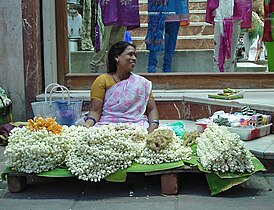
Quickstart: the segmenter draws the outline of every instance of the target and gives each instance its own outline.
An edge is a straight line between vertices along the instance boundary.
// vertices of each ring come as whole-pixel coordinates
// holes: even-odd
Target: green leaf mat
[[[57,177],[55,178],[60,177],[76,177],[76,175],[74,175],[69,171],[67,167],[58,167],[54,169],[46,172],[42,172],[38,174],[38,176],[45,177]]]
[[[211,196],[214,196],[222,192],[231,188],[232,187],[242,183],[246,181],[250,178],[250,176],[259,171],[266,171],[266,169],[262,163],[255,157],[252,157],[252,161],[254,165],[255,169],[254,172],[250,173],[218,173],[208,172],[204,171],[205,173],[208,184],[211,191]],[[202,164],[198,165],[199,170],[203,169],[201,165]]]
[[[217,175],[214,173],[205,173],[208,184],[211,191],[211,196],[214,196],[222,192],[223,191],[230,189],[232,187],[242,183],[248,180],[250,176],[246,176],[237,178],[224,178],[226,179],[221,178]]]

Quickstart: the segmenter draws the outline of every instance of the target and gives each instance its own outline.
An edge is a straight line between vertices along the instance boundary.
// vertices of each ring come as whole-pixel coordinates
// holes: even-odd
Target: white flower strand
[[[83,135],[79,135],[68,154],[66,159],[66,163],[70,171],[80,179],[87,181],[89,180],[97,182],[111,174],[116,172],[120,169],[124,169],[131,165],[135,157],[140,154],[145,143],[144,141],[147,131],[143,127],[131,124],[110,124],[103,126],[90,128],[88,132]]]
[[[39,173],[45,171],[51,170],[60,165],[64,162],[66,155],[67,150],[70,148],[70,138],[63,137],[59,134],[54,134],[49,132],[45,129],[37,131],[31,131],[25,127],[21,128],[14,128],[11,132],[9,139],[9,143],[5,150],[4,154],[7,158],[6,165],[14,170],[19,172],[34,173]]]
[[[238,134],[229,132],[226,127],[222,126],[218,126],[217,124],[212,123],[207,125],[207,127],[200,137],[197,138],[198,143],[197,146],[197,155],[199,156],[202,166],[207,170],[217,171],[222,172],[238,172],[242,173],[247,171],[248,172],[254,171],[254,166],[251,160],[252,155]]]

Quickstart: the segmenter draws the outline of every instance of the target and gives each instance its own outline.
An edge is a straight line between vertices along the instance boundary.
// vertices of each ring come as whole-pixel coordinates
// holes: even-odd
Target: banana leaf
[[[252,157],[252,161],[254,165],[255,169],[252,173],[225,173],[212,173],[214,172],[209,173],[205,173],[208,184],[211,191],[211,195],[213,196],[231,188],[232,187],[242,183],[246,181],[250,178],[250,176],[259,171],[264,171],[266,170],[262,163],[255,157]],[[203,169],[201,165],[201,164],[197,166],[199,169]]]
[[[246,181],[250,178],[250,176],[246,176],[237,178],[220,178],[217,174],[213,173],[205,173],[208,184],[211,191],[211,196],[214,196],[222,192],[231,188],[232,187],[242,183]]]
[[[150,165],[146,165],[135,163],[134,162],[131,166],[124,170],[118,170],[116,173],[112,174],[105,178],[105,180],[113,182],[124,182],[126,181],[127,173],[138,173],[153,172],[158,171],[165,170],[182,167],[184,165],[184,161],[177,161],[179,162],[167,163],[158,164]]]
[[[11,169],[13,168],[9,167],[6,167],[2,173],[1,174],[1,179],[3,180],[7,180],[7,174],[10,173],[17,172]]]
[[[184,165],[184,161],[177,161],[179,162],[166,163],[150,165],[146,165],[135,163],[134,163],[129,167],[125,170],[128,172],[151,172],[163,170],[166,170],[180,167]]]
[[[57,177],[55,178],[60,177],[76,177],[76,175],[74,175],[69,171],[67,167],[58,167],[54,169],[46,172],[42,172],[38,174],[37,175],[37,176],[46,177]]]
[[[105,178],[106,181],[113,182],[125,182],[127,177],[127,173],[126,169],[124,170],[118,170],[117,172],[110,175]]]

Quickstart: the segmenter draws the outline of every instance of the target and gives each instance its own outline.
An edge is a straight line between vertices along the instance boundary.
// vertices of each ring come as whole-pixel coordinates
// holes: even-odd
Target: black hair
[[[128,42],[122,41],[120,41],[112,45],[110,49],[108,54],[107,67],[107,73],[113,73],[117,71],[117,62],[115,58],[116,58],[123,53],[128,46],[130,46],[134,47],[135,50],[136,48],[136,46],[135,45]]]

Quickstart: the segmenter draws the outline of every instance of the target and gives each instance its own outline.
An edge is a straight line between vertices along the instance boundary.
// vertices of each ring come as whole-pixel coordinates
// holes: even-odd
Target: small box
[[[243,140],[250,140],[255,139],[260,137],[265,136],[270,134],[271,130],[272,123],[258,127],[227,127],[227,129],[231,132],[236,133],[240,135],[240,139]]]
[[[200,133],[204,132],[204,131],[207,127],[207,123],[203,123],[195,122],[195,125],[197,125],[197,129]]]

